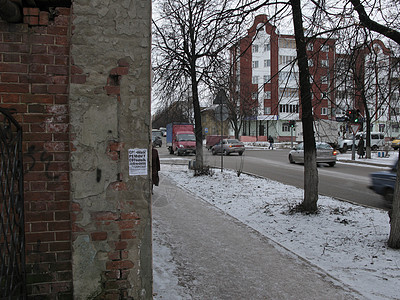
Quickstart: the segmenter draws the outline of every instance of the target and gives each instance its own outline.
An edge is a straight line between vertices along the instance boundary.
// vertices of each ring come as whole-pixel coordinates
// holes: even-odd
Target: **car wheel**
[[[296,163],[295,162],[292,157],[292,155],[289,155],[289,162],[292,164]]]
[[[222,154],[224,155],[228,155],[227,151],[224,149]]]
[[[370,148],[374,151],[378,150],[378,146],[376,145],[374,145]]]
[[[391,147],[395,150],[397,150],[399,148],[395,146]]]
[[[215,149],[212,149],[212,155],[216,155],[216,153]]]
[[[239,152],[239,156],[242,156],[243,154],[243,152]]]
[[[393,201],[394,191],[392,189],[388,188],[387,188],[384,193],[384,198],[387,202],[392,203]]]
[[[342,150],[343,152],[341,153],[346,153],[348,149],[348,148],[347,144],[344,144]]]
[[[335,167],[333,166],[337,163],[335,162],[331,162],[327,164],[331,167]]]
[[[173,148],[171,148],[173,147],[169,148],[169,152],[170,154],[174,154]]]

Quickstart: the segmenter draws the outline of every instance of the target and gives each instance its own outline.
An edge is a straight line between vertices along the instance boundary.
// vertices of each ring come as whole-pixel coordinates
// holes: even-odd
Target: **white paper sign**
[[[131,176],[144,175],[148,175],[147,158],[148,154],[147,149],[130,149],[128,150],[129,160],[129,175]]]

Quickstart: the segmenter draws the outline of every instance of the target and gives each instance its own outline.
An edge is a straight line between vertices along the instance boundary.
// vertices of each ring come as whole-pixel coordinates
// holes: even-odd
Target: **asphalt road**
[[[333,168],[326,165],[321,165],[318,167],[319,181],[319,193],[339,199],[369,206],[387,209],[387,203],[380,197],[367,187],[370,183],[369,174],[373,172],[385,170],[381,167],[367,166],[362,166],[350,163],[346,163],[338,162]],[[265,150],[253,150],[247,149],[242,157],[235,154],[228,156],[223,156],[222,163],[224,168],[234,169],[264,177],[297,187],[304,188],[304,165],[290,164],[288,160],[288,149]],[[221,155],[214,156],[204,148],[204,163],[210,165],[217,167],[221,167]],[[159,151],[161,157],[172,157],[168,153],[164,145]],[[194,159],[194,156],[186,156],[187,159]]]

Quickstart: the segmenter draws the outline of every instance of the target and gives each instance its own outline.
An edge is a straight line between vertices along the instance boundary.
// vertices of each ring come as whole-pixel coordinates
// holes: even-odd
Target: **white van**
[[[380,132],[371,132],[371,149],[374,151],[378,150],[380,146],[381,147],[385,145],[385,140],[384,133]],[[351,150],[351,147],[353,143],[353,135],[349,136],[349,138],[345,139],[344,139],[338,143],[338,148],[341,153],[346,153],[347,150]],[[355,139],[355,144],[357,148],[361,136],[362,134],[364,141],[364,147],[366,147],[366,133],[364,132],[360,132],[356,134]]]

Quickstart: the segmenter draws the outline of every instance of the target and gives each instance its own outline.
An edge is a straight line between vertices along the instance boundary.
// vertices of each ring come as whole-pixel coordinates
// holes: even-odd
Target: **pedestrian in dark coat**
[[[269,148],[267,149],[272,149],[273,151],[273,146],[274,140],[272,136],[270,136],[272,135],[268,136]]]
[[[158,186],[159,184],[159,178],[158,171],[160,171],[160,162],[158,152],[155,148],[155,146],[153,143],[152,154],[152,184]]]
[[[364,141],[362,136],[361,136],[358,144],[358,148],[357,153],[359,156],[359,158],[363,158],[364,154],[365,154],[364,149]]]

